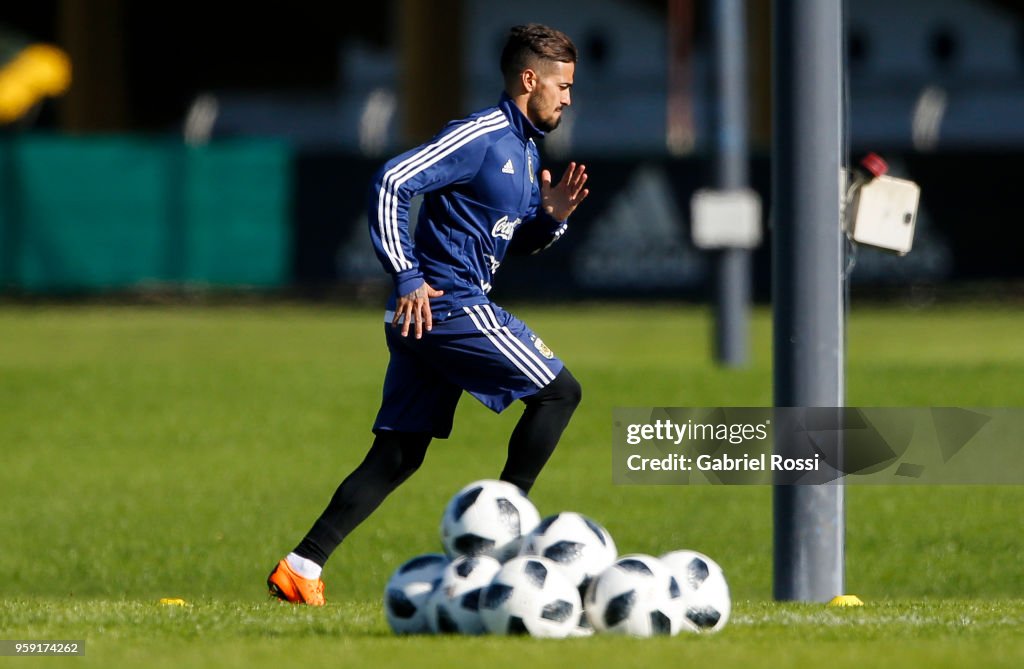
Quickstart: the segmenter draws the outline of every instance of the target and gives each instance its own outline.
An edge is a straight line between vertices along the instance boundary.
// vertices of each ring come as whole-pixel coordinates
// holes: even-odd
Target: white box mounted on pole
[[[883,175],[875,178],[857,188],[848,209],[847,232],[853,240],[859,243],[896,252],[901,255],[908,253],[912,247],[920,189],[915,182]]]
[[[843,211],[844,231],[855,242],[905,255],[912,249],[920,192],[919,186],[915,182],[886,175],[889,166],[878,154],[870,153],[860,160],[859,166],[852,171],[853,181],[848,195],[849,201],[844,203]],[[844,170],[843,175],[844,181],[850,174]]]
[[[757,247],[761,241],[761,201],[755,190],[747,188],[725,190],[703,189],[696,191],[691,200],[692,239],[695,246],[701,249],[711,249],[732,248],[751,249]]]

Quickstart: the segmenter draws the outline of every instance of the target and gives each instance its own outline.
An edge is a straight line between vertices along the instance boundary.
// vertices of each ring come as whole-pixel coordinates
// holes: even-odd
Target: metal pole
[[[714,73],[717,104],[714,171],[716,188],[723,190],[742,188],[748,186],[748,128],[747,109],[746,34],[744,0],[714,0],[711,13]],[[726,248],[717,252],[715,278],[715,355],[718,362],[727,366],[741,366],[746,364],[748,355],[747,334],[751,287],[750,252],[746,249]]]
[[[774,404],[778,407],[842,407],[845,401],[844,382],[842,243],[839,215],[841,148],[842,0],[774,0],[773,79],[773,270]],[[774,597],[779,600],[825,601],[844,591],[845,492],[841,485],[779,485],[774,487]]]

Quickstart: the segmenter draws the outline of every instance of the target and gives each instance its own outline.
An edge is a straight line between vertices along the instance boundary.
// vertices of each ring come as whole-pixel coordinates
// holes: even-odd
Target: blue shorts
[[[441,321],[435,320],[432,329],[417,340],[412,333],[402,338],[399,328],[392,327],[390,312],[386,314],[385,331],[390,357],[384,383],[382,402],[373,430],[429,433],[438,438],[447,438],[451,431],[456,406],[463,391],[468,392],[493,411],[500,413],[516,400],[534,394],[553,380],[563,367],[562,361],[521,321],[492,303],[463,307],[463,313]]]

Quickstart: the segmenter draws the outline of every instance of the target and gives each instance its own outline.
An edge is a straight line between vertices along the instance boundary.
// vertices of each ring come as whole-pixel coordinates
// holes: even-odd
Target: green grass
[[[610,421],[614,406],[755,406],[771,404],[770,314],[759,309],[751,325],[752,363],[741,370],[722,369],[709,360],[711,326],[705,309],[675,305],[546,307],[510,304],[565,359],[584,387],[584,402],[531,496],[543,514],[574,508],[606,524],[623,553],[693,548],[714,556],[726,570],[734,598],[734,618],[720,635],[643,641],[609,638],[548,642],[527,639],[397,638],[388,633],[379,599],[388,574],[408,556],[438,550],[437,523],[447,497],[467,481],[496,475],[518,408],[497,417],[468,397],[462,401],[451,440],[434,442],[424,467],[347,540],[325,569],[329,605],[320,611],[268,602],[262,585],[268,570],[306,531],[341,479],[365,455],[386,359],[379,310],[302,307],[0,307],[0,638],[86,638],[85,666],[575,666],[580,664],[646,666],[695,661],[720,666],[784,666],[822,660],[838,666],[1020,666],[1024,660],[1024,563],[1019,558],[1024,486],[855,486],[847,489],[847,589],[866,600],[865,608],[845,610],[771,602],[771,489],[764,487],[623,487],[610,483]],[[990,307],[907,310],[854,307],[848,327],[847,404],[864,406],[1024,406],[1024,313]],[[160,606],[160,597],[182,597],[189,607]]]
[[[70,628],[86,639],[85,657],[67,661],[88,666],[134,665],[151,667],[208,666],[214,667],[285,666],[459,667],[606,666],[744,666],[791,667],[827,662],[830,667],[894,666],[903,667],[1019,666],[1022,644],[1019,633],[1024,620],[1024,601],[891,601],[869,604],[862,609],[829,609],[811,604],[740,603],[726,630],[716,635],[650,639],[608,637],[562,640],[480,637],[394,637],[384,624],[374,603],[339,603],[317,611],[278,604],[204,600],[183,607],[166,607],[152,602],[93,600],[80,602],[38,601],[0,603],[0,614],[27,622],[5,628],[5,635],[60,635]]]

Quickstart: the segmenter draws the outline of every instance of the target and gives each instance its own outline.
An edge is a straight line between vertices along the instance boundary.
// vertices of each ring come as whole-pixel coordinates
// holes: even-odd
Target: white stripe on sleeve
[[[413,265],[403,252],[399,233],[397,191],[408,180],[475,139],[508,126],[507,118],[500,109],[490,114],[463,125],[394,166],[385,173],[378,197],[378,226],[384,250],[396,271],[411,269]]]

